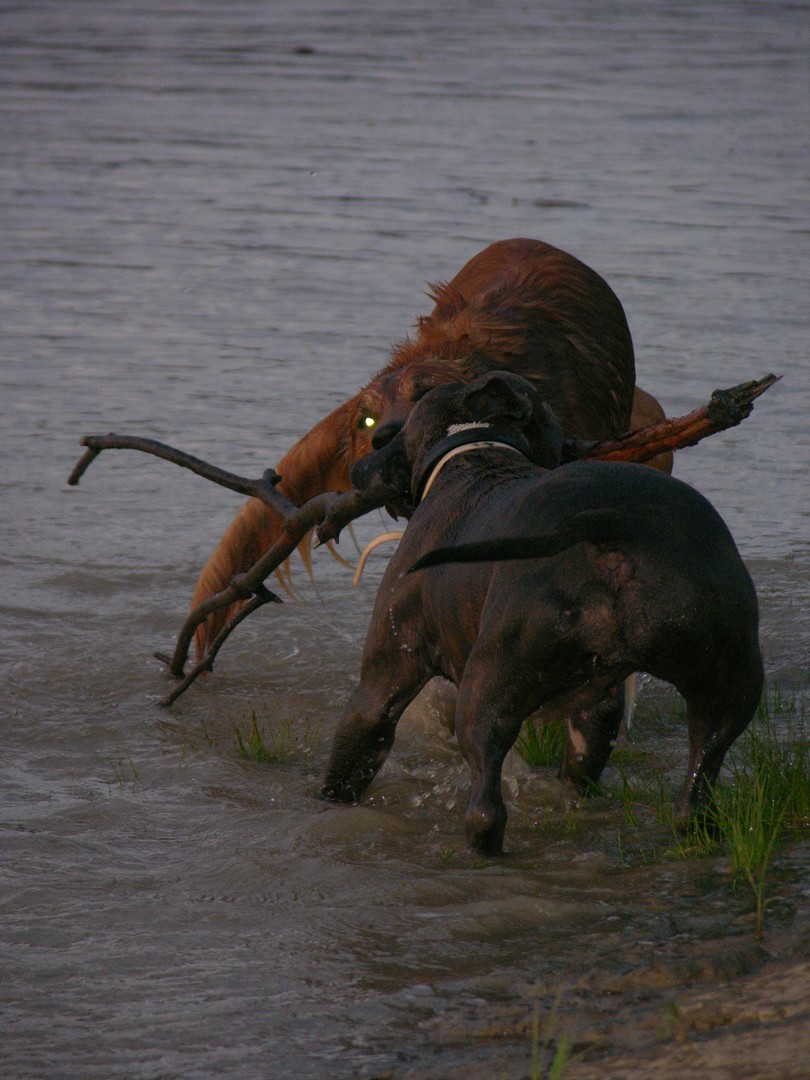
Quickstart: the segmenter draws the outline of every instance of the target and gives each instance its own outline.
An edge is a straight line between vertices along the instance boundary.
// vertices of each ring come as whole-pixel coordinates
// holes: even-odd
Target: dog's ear
[[[504,372],[491,372],[470,384],[465,395],[464,404],[475,419],[491,421],[499,419],[506,419],[521,427],[526,426],[531,420],[535,406],[536,395],[530,384],[519,376]]]

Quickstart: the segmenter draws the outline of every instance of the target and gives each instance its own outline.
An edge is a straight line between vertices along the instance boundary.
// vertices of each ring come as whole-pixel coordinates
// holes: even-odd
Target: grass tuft
[[[566,725],[564,720],[554,720],[537,724],[531,716],[526,720],[516,744],[517,751],[527,764],[533,767],[559,768],[562,761],[566,736]]]
[[[775,851],[794,834],[810,830],[810,727],[804,694],[800,692],[787,696],[778,683],[766,688],[755,719],[730,750],[724,772],[726,778],[713,785],[711,805],[690,823],[684,833],[677,837],[672,851],[681,857],[728,852],[734,883],[747,885],[753,894],[755,909],[755,937],[762,940],[766,902],[767,877]],[[660,801],[659,820],[664,821],[665,807]],[[622,773],[623,789],[628,785]]]
[[[139,779],[139,772],[128,751],[125,750],[118,753],[117,761],[113,765],[113,769],[117,783],[121,786],[128,784],[136,784]]]
[[[810,731],[804,697],[798,694],[786,700],[779,685],[764,694],[756,719],[735,745],[730,756],[730,784],[714,786],[714,803],[707,816],[706,829],[720,834],[728,851],[735,881],[747,884],[753,893],[755,904],[755,937],[761,941],[766,901],[765,894],[767,874],[776,848],[792,834],[810,829]]]
[[[560,999],[559,994],[541,1033],[539,1007],[535,1007],[532,1025],[532,1051],[531,1080],[541,1080],[540,1048],[554,1052],[545,1080],[563,1080],[571,1061],[571,1045],[569,1037],[563,1033],[557,1037],[558,1020],[557,1015]]]
[[[731,749],[719,781],[713,786],[713,803],[682,832],[676,831],[673,814],[671,783],[664,768],[650,762],[650,755],[636,748],[617,747],[610,762],[618,770],[620,787],[606,793],[621,809],[624,827],[636,832],[651,816],[672,839],[670,846],[657,846],[652,855],[640,851],[644,861],[675,856],[681,858],[727,852],[734,882],[752,890],[755,906],[755,935],[762,939],[768,874],[775,852],[794,835],[810,831],[810,716],[808,712],[806,688],[788,692],[776,682],[767,686],[755,718]],[[567,731],[563,721],[537,724],[530,717],[517,743],[518,752],[530,766],[556,768],[562,759]],[[623,864],[627,859],[620,827],[619,850]],[[566,832],[573,824],[566,819]]]
[[[234,735],[237,752],[243,760],[270,765],[287,765],[302,758],[310,757],[317,752],[320,746],[321,728],[306,722],[302,731],[298,731],[290,718],[264,718],[261,722],[255,709],[251,708],[244,720],[234,724]]]

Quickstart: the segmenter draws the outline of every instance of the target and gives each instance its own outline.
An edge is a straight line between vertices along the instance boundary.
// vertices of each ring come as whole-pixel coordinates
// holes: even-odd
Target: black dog
[[[676,804],[679,822],[705,802],[728,748],[749,723],[760,699],[763,680],[755,590],[726,526],[711,505],[691,487],[646,466],[579,461],[556,468],[564,438],[558,423],[530,385],[515,375],[492,373],[472,383],[443,386],[426,393],[403,425],[389,425],[375,433],[376,452],[359,461],[351,475],[357,488],[381,477],[402,493],[395,509],[413,516],[382,580],[364,649],[360,682],[337,729],[322,796],[355,803],[362,795],[388,755],[401,713],[430,679],[438,674],[457,684],[456,734],[473,779],[465,821],[469,846],[486,853],[501,852],[507,816],[501,793],[501,765],[528,715],[543,706],[547,714],[570,718],[561,775],[583,790],[598,779],[610,755],[621,717],[623,680],[634,671],[645,671],[674,685],[686,699],[690,751],[687,775]]]

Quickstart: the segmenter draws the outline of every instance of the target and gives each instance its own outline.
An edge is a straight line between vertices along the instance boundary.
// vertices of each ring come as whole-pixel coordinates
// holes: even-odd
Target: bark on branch
[[[89,465],[105,449],[133,449],[167,460],[230,490],[260,499],[277,514],[283,527],[272,547],[246,572],[234,576],[227,587],[193,609],[183,624],[172,656],[156,653],[180,682],[160,702],[170,706],[204,671],[210,671],[221,647],[239,623],[263,605],[283,601],[265,586],[266,579],[286,561],[311,529],[315,529],[319,544],[337,540],[343,527],[368,512],[394,502],[397,493],[382,484],[346,493],[322,492],[299,508],[276,489],[281,478],[270,468],[258,480],[239,476],[156,440],[113,434],[84,436],[79,442],[88,449],[71,472],[68,483],[77,486]],[[781,378],[770,374],[761,380],[747,382],[727,390],[715,390],[709,403],[683,417],[668,420],[610,440],[593,443],[572,439],[566,441],[564,453],[567,460],[585,457],[593,459],[644,462],[661,453],[693,445],[710,435],[738,424],[752,412],[754,400]],[[221,630],[200,661],[186,673],[185,667],[194,633],[210,613],[240,600],[247,601]]]
[[[782,377],[770,374],[762,379],[749,381],[726,390],[715,390],[708,404],[682,417],[668,419],[660,423],[612,439],[585,445],[583,456],[582,447],[572,455],[613,461],[644,462],[663,452],[673,451],[695,445],[705,437],[737,425],[751,414],[754,401]]]

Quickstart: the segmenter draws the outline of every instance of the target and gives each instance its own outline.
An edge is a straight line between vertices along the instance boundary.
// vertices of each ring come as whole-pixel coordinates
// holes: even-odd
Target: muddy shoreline
[[[727,924],[725,916],[696,919],[696,926],[674,933],[669,947],[618,940],[606,944],[604,954],[595,956],[592,972],[574,980],[563,974],[537,984],[499,987],[507,1001],[497,1002],[498,979],[489,988],[492,998],[483,1009],[447,1013],[428,1024],[437,1064],[380,1072],[378,1080],[442,1080],[464,1076],[472,1080],[522,1080],[531,1076],[532,1022],[537,1009],[540,1037],[539,1057],[540,1076],[547,1076],[561,1039],[569,1042],[568,1064],[562,1075],[570,1080],[701,1077],[759,1080],[806,1077],[810,1048],[810,927],[806,909],[810,880],[806,874],[775,896],[763,942],[754,942],[753,918],[741,893],[740,914]]]
[[[570,972],[540,982],[500,987],[507,1000],[497,1003],[498,979],[493,979],[492,999],[484,1009],[449,1012],[428,1025],[437,1060],[435,1066],[408,1068],[375,1074],[382,1080],[451,1080],[462,1075],[472,1080],[523,1080],[531,1075],[534,1012],[538,1019],[540,1076],[546,1076],[562,1038],[569,1042],[568,1064],[562,1074],[569,1080],[676,1079],[688,1074],[702,1077],[756,1080],[806,1077],[810,1050],[810,921],[807,916],[810,876],[797,868],[805,862],[810,840],[785,849],[774,865],[769,911],[762,943],[754,940],[754,918],[746,891],[720,884],[693,919],[674,926],[669,944],[625,940],[620,931],[593,956],[592,970],[576,975]],[[722,858],[704,860],[703,870],[721,876],[727,871]]]

